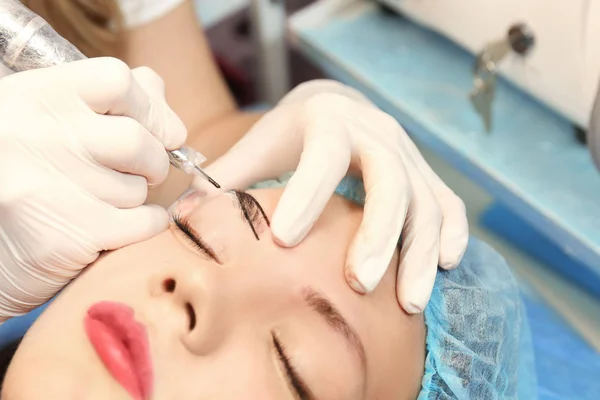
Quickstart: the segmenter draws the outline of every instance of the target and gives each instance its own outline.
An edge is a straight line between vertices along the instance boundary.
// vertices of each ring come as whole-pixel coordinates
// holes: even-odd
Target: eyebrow
[[[250,227],[256,239],[261,240],[255,226],[263,220],[270,226],[270,221],[259,202],[251,194],[238,190],[229,191],[236,196],[237,202],[234,202],[242,212],[243,217]],[[211,259],[219,264],[223,264],[212,247],[205,242],[191,224],[188,219],[178,215],[174,215],[172,219],[175,225],[194,245],[200,251]]]
[[[260,238],[256,228],[262,221],[266,221],[268,227],[270,225],[270,221],[267,216],[262,207],[255,197],[246,192],[238,190],[232,190],[229,192],[234,194],[237,200],[236,204],[242,212],[242,216],[251,229],[256,240],[260,240]]]
[[[317,313],[334,330],[343,336],[350,348],[354,350],[359,357],[363,371],[366,372],[366,355],[363,343],[355,330],[351,327],[343,316],[333,304],[325,296],[308,286],[304,291],[304,299],[309,307]]]

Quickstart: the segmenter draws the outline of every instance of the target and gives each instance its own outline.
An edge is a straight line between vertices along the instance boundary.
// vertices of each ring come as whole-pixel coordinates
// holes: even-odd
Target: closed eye
[[[306,384],[294,368],[283,344],[276,333],[272,331],[272,341],[285,373],[288,384],[294,392],[296,398],[302,400],[311,400],[315,398]]]
[[[211,259],[219,264],[223,264],[222,263],[216,254],[213,248],[211,247],[205,242],[202,239],[193,228],[187,219],[184,218],[177,214],[172,217],[174,225],[184,234],[184,235],[195,248],[207,256]]]

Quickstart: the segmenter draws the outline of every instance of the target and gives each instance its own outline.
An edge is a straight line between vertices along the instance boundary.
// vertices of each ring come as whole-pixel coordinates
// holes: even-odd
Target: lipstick
[[[153,376],[153,370],[149,347],[149,343],[146,329],[142,323],[135,321],[133,308],[117,302],[99,302],[90,307],[84,320],[85,331],[94,349],[109,372],[118,383],[136,400],[147,400],[152,390]]]

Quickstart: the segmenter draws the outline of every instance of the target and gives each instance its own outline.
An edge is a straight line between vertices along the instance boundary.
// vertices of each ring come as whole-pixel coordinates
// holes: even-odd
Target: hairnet
[[[427,326],[425,371],[419,400],[472,399],[484,400],[501,399],[535,399],[537,387],[529,327],[517,283],[503,258],[487,245],[472,237],[462,262],[455,270],[438,272],[430,301],[425,310],[425,321]]]
[[[507,399],[535,399],[537,386],[529,327],[517,283],[504,259],[486,244],[470,237],[469,245],[462,262],[455,270],[438,272],[430,301],[424,313],[427,328],[425,368],[419,400],[475,399],[480,400]],[[359,179],[344,178],[335,192],[363,205],[366,193]],[[279,179],[261,183],[255,187],[271,187],[284,186],[292,174],[287,174]]]

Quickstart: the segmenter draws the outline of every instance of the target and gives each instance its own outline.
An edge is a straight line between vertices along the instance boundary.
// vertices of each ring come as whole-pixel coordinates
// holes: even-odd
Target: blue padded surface
[[[0,325],[0,349],[12,342],[21,338],[27,330],[48,305],[48,303],[25,315],[17,318],[13,318]]]
[[[600,354],[591,347],[558,315],[541,300],[531,288],[524,287],[522,291],[532,333],[538,384],[538,394],[540,400],[570,399],[583,400],[595,400],[600,399]]]
[[[574,259],[552,243],[546,236],[534,229],[519,216],[503,204],[496,202],[485,211],[481,217],[480,221],[482,225],[487,227],[512,243],[516,247],[540,260],[552,269],[594,295],[600,298],[600,275],[595,274],[580,262]]]
[[[468,96],[472,83],[473,56],[441,36],[398,16],[386,14],[375,7],[363,6],[335,12],[326,20],[320,15],[309,10],[294,17],[291,24],[298,47],[330,75],[363,91],[380,107],[397,118],[413,136],[415,140],[431,148],[509,207],[539,231],[545,233],[548,239],[595,274],[600,275],[600,175],[593,165],[588,150],[575,141],[571,124],[501,79],[494,107],[494,132],[489,136],[482,132],[481,122],[470,106]]]

